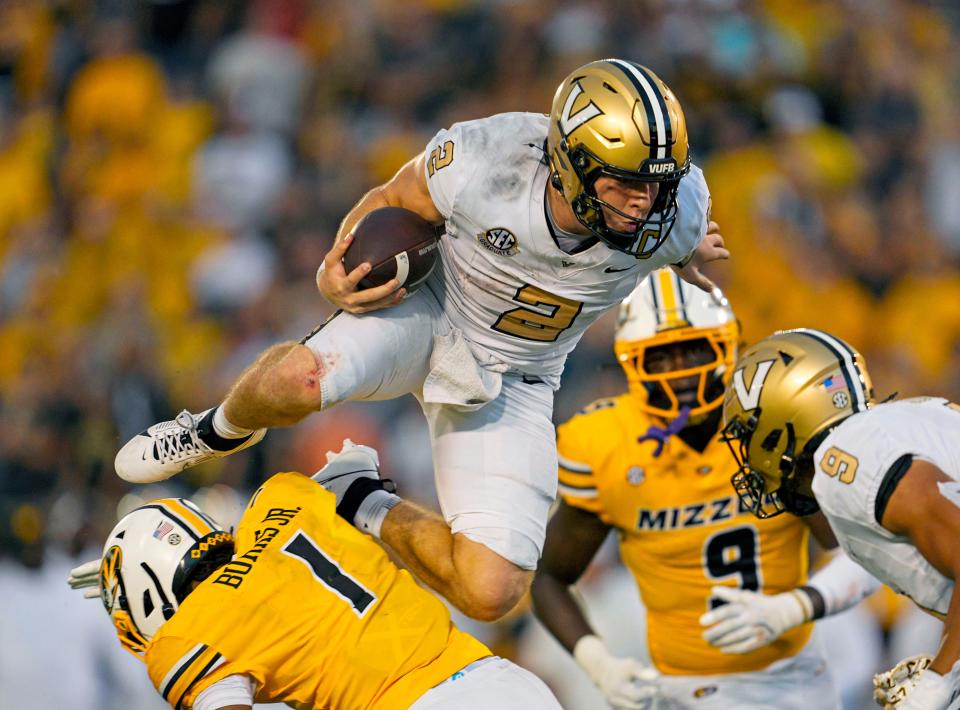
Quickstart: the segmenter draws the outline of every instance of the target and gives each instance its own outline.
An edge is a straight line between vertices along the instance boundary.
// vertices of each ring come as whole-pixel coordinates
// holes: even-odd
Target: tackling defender
[[[807,581],[808,524],[829,547],[836,545],[821,519],[755,521],[729,489],[729,478],[737,468],[719,434],[723,392],[736,358],[739,329],[734,314],[719,291],[707,294],[683,282],[671,270],[659,270],[642,283],[621,308],[614,350],[627,376],[630,391],[612,399],[598,400],[558,429],[561,505],[549,523],[544,555],[531,589],[537,616],[587,672],[614,708],[688,707],[725,709],[839,707],[836,693],[808,621],[846,609],[877,588],[876,581],[842,555]],[[570,591],[612,528],[619,534],[621,558],[633,574],[647,613],[647,643],[653,668],[634,659],[614,657],[595,634]]]
[[[213,457],[223,456],[258,442],[268,427],[294,424],[309,414],[347,400],[390,399],[410,392],[420,400],[430,428],[442,518],[384,491],[370,489],[353,522],[387,542],[419,577],[471,617],[492,621],[509,611],[527,589],[542,549],[548,511],[556,493],[556,451],[552,420],[553,398],[566,357],[592,322],[619,302],[653,269],[673,263],[684,277],[706,288],[712,284],[699,270],[706,262],[729,257],[715,224],[708,221],[709,193],[701,171],[690,163],[685,117],[676,96],[649,69],[627,61],[607,58],[576,69],[558,87],[550,114],[510,113],[458,124],[441,132],[387,183],[372,190],[347,214],[317,280],[321,293],[342,310],[301,343],[284,343],[270,348],[238,379],[223,404],[198,415],[185,412],[134,437],[116,455],[117,474],[132,482],[157,481]],[[383,206],[401,206],[446,229],[440,243],[441,263],[425,286],[406,298],[395,282],[357,292],[367,264],[346,275],[342,263],[355,223],[370,211]]]
[[[452,624],[446,607],[390,561],[379,545],[337,517],[334,496],[300,473],[278,473],[256,490],[238,526],[236,540],[188,500],[156,500],[127,514],[108,535],[102,559],[75,569],[70,580],[73,587],[95,587],[115,624],[121,644],[143,659],[155,688],[175,710],[248,710],[254,702],[284,702],[301,709],[348,710],[434,710],[447,709],[562,710],[546,686],[531,673],[493,655],[485,646]],[[329,479],[376,458],[372,450],[347,443],[315,477]]]
[[[879,579],[945,621],[944,639],[934,658],[910,658],[875,679],[877,701],[885,707],[900,710],[937,710],[960,707],[960,598],[955,587],[960,562],[960,407],[944,399],[929,396],[875,404],[872,385],[863,358],[849,344],[823,331],[801,329],[776,333],[746,350],[735,371],[724,400],[725,434],[741,466],[733,479],[743,505],[765,520],[785,511],[803,515],[819,509],[824,513],[846,553]]]

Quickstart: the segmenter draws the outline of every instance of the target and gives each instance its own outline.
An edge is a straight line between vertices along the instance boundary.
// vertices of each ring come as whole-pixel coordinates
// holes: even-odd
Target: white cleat
[[[327,464],[311,477],[325,488],[335,494],[339,503],[350,484],[359,478],[380,479],[379,458],[376,450],[368,446],[355,444],[349,439],[345,439],[340,452],[327,451]]]
[[[195,416],[185,409],[174,419],[155,424],[134,437],[121,448],[115,459],[115,469],[120,478],[133,483],[150,483],[164,480],[186,469],[215,458],[221,458],[256,444],[265,437],[266,429],[257,430],[245,438],[239,439],[236,447],[226,450],[213,449],[200,439],[196,426],[211,411],[209,409]]]

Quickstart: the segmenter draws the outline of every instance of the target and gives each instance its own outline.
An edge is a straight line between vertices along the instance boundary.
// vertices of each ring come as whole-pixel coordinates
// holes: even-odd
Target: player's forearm
[[[568,652],[572,653],[577,642],[583,637],[594,633],[567,584],[549,574],[540,573],[535,576],[531,588],[531,597],[535,614],[547,629]]]
[[[390,206],[386,195],[385,186],[381,185],[372,189],[365,194],[347,214],[342,221],[336,235],[336,242],[342,240],[364,216],[373,211],[380,208]]]
[[[948,674],[960,658],[960,592],[955,584],[947,616],[944,623],[944,630],[940,647],[930,667],[933,670],[942,675]]]
[[[866,597],[878,590],[881,585],[879,581],[841,552],[836,555],[826,566],[815,574],[801,589],[810,600],[812,607],[809,619],[813,620],[839,613],[853,606]]]

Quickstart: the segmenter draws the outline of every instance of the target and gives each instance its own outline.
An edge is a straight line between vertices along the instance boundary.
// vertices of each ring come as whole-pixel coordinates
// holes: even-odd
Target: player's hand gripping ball
[[[400,207],[386,207],[372,211],[362,218],[353,229],[354,239],[343,259],[344,268],[347,274],[364,262],[371,264],[371,271],[358,283],[358,288],[363,289],[379,286],[395,278],[408,294],[413,292],[424,282],[434,269],[439,259],[437,228],[415,213]]]

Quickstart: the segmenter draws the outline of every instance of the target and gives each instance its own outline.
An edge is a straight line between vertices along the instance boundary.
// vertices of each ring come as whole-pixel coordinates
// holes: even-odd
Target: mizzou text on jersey
[[[701,454],[675,436],[668,439],[659,458],[652,455],[657,442],[637,442],[654,421],[636,409],[634,396],[626,394],[613,399],[597,401],[558,429],[559,492],[567,504],[595,514],[605,523],[619,530],[621,557],[634,576],[647,612],[648,644],[652,662],[661,672],[674,675],[710,675],[759,670],[780,659],[796,655],[806,644],[813,629],[810,624],[793,629],[769,645],[745,655],[725,655],[704,640],[698,619],[713,603],[709,588],[720,583],[774,594],[798,587],[806,580],[808,568],[808,527],[792,515],[760,521],[740,506],[729,480],[736,467],[725,444],[715,437]]]

